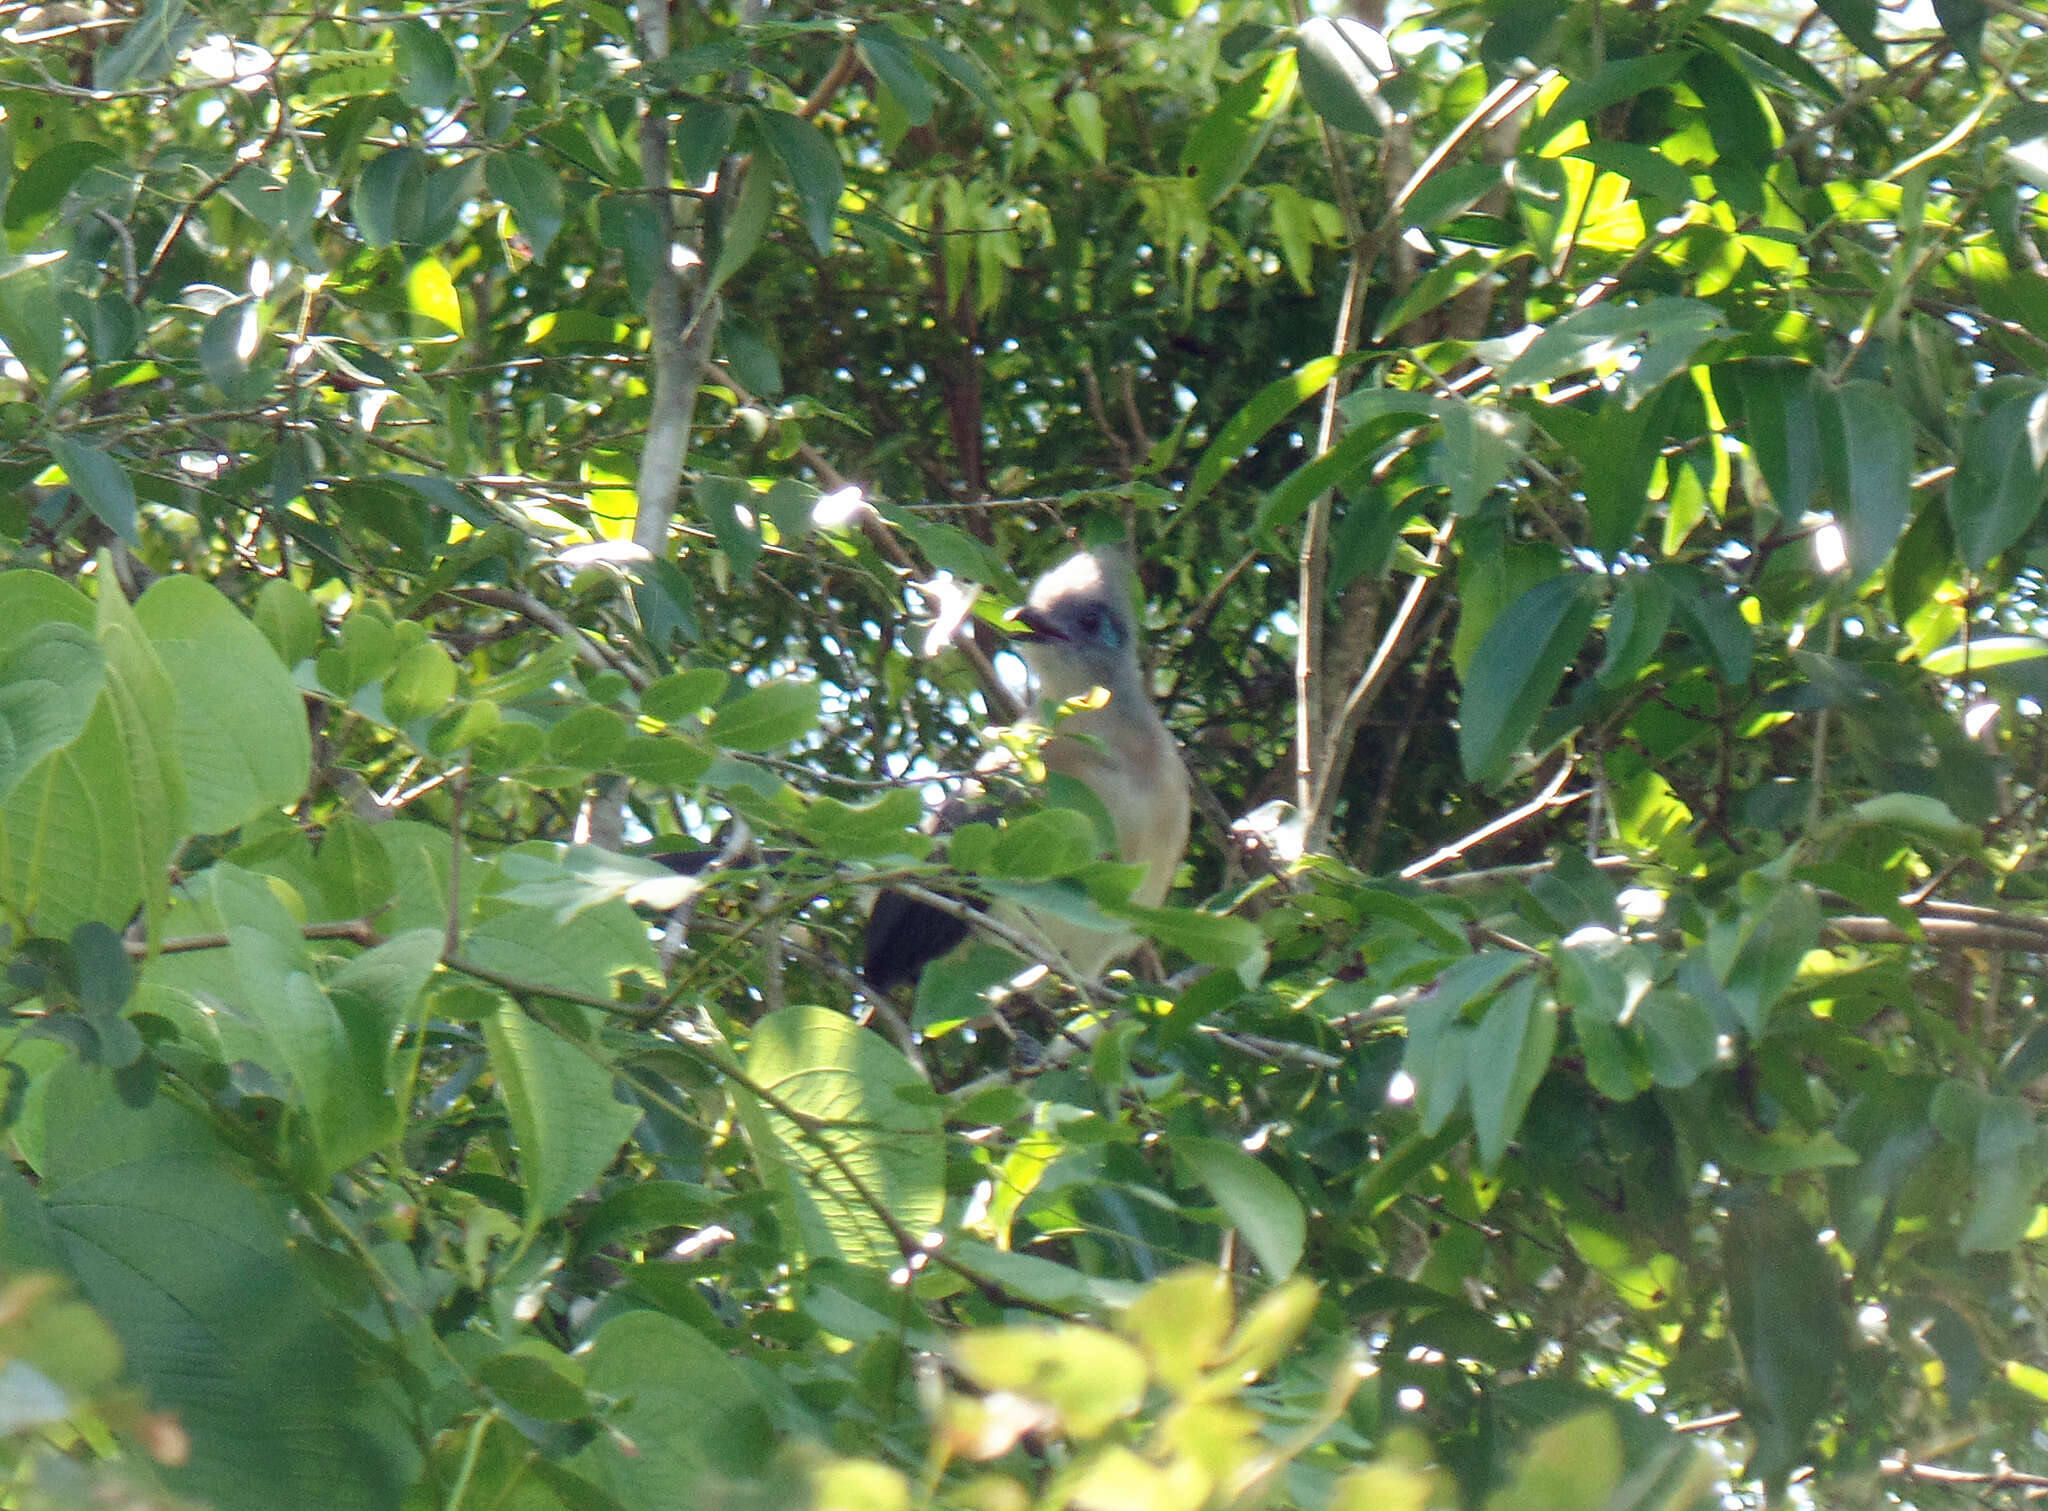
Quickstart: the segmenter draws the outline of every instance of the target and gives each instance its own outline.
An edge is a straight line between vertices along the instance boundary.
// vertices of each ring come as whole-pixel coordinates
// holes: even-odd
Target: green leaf
[[[1790,987],[1806,955],[1815,947],[1823,919],[1814,889],[1800,882],[1776,887],[1757,874],[1745,877],[1739,891],[1742,911],[1734,918],[1718,918],[1709,929],[1708,949],[1730,1002],[1751,1034],[1762,1034],[1768,1013]]]
[[[1212,1267],[1190,1267],[1154,1282],[1124,1311],[1120,1326],[1145,1352],[1155,1375],[1172,1391],[1188,1393],[1222,1353],[1232,1325],[1232,1292],[1229,1278],[1223,1270]]]
[[[642,1309],[611,1316],[597,1331],[583,1360],[587,1388],[596,1399],[607,1402],[605,1427],[570,1464],[617,1496],[621,1506],[634,1508],[715,1503],[732,1484],[754,1478],[776,1452],[776,1423],[756,1390],[751,1373],[718,1344],[673,1318]],[[570,1511],[581,1511],[587,1501],[573,1497],[561,1503]]]
[[[723,287],[762,243],[774,204],[773,184],[770,175],[756,165],[745,172],[737,198],[718,230],[717,251],[709,284],[710,292]]]
[[[795,1221],[805,1250],[864,1267],[892,1270],[907,1260],[898,1233],[921,1239],[942,1217],[944,1156],[936,1105],[902,1095],[925,1084],[905,1058],[877,1034],[840,1013],[817,1007],[792,1007],[771,1014],[757,1024],[744,1061],[747,1077],[774,1101],[741,1096],[760,1174]]]
[[[121,1340],[129,1378],[158,1410],[174,1412],[191,1449],[183,1465],[163,1471],[172,1490],[225,1511],[269,1511],[282,1504],[366,1511],[396,1503],[409,1468],[399,1401],[361,1368],[294,1253],[304,1237],[291,1231],[276,1199],[216,1144],[196,1115],[179,1112],[162,1096],[140,1112],[122,1103],[106,1074],[73,1065],[49,1079],[41,1103],[47,1145],[97,1157],[52,1163],[35,1191],[10,1169],[0,1181],[0,1263],[11,1275],[61,1264]],[[48,1246],[30,1267],[24,1247],[40,1232]]]
[[[1111,1334],[1080,1325],[984,1327],[955,1338],[950,1352],[955,1368],[984,1390],[1012,1392],[1049,1407],[1067,1433],[1083,1441],[1100,1436],[1119,1420],[1133,1415],[1143,1402],[1147,1381],[1145,1362],[1135,1347]]]
[[[766,545],[759,527],[759,498],[746,479],[707,473],[698,478],[690,493],[693,504],[711,527],[720,549],[730,558],[734,576],[743,579],[752,573]],[[751,518],[743,520],[739,512],[744,506]]]
[[[1324,356],[1310,360],[1291,373],[1265,386],[1224,425],[1205,451],[1187,488],[1182,507],[1191,507],[1200,502],[1252,444],[1307,399],[1322,390],[1342,368],[1360,360],[1355,357]]]
[[[1588,161],[1601,170],[1627,178],[1635,188],[1664,200],[1672,209],[1683,209],[1697,197],[1690,169],[1650,148],[1626,142],[1593,141],[1578,145],[1563,155]]]
[[[320,985],[300,936],[299,925],[263,878],[223,861],[187,884],[188,901],[170,913],[165,931],[173,937],[224,933],[228,939],[226,972],[201,955],[163,955],[151,961],[142,978],[146,1006],[178,1023],[195,1043],[209,1045],[223,1063],[247,1062],[268,1072],[299,1133],[292,1157],[308,1179],[324,1179],[397,1134],[398,1114],[385,1083],[390,1025],[352,1024]]]
[[[2010,1251],[2028,1231],[2036,1213],[2036,1193],[2044,1180],[2041,1131],[2031,1107],[2019,1097],[1984,1097],[1977,1113],[1970,1208],[1956,1244],[1963,1254]]]
[[[783,166],[796,193],[807,230],[820,257],[830,254],[834,223],[844,186],[843,170],[835,143],[814,123],[787,112],[754,108],[749,113],[770,147]]]
[[[1825,828],[1828,835],[1862,826],[1877,826],[1909,837],[1936,848],[1958,854],[1976,856],[1983,850],[1983,833],[1977,826],[1962,822],[1945,802],[1922,793],[1885,793],[1855,804],[1848,812]]]
[[[535,841],[500,857],[499,867],[506,880],[518,880],[522,863],[542,866],[555,878],[596,861],[602,872],[574,889],[586,895],[593,886],[610,895],[579,898],[578,905],[563,912],[553,911],[560,898],[550,897],[544,907],[520,907],[492,914],[470,930],[462,942],[463,957],[543,990],[552,987],[587,997],[608,998],[613,994],[613,977],[629,972],[655,976],[659,966],[643,924],[619,895],[638,881],[667,874],[650,863],[597,850],[572,849],[566,856],[558,846]],[[395,855],[401,899],[409,894],[404,862]],[[379,826],[389,848],[391,825]],[[562,1021],[576,1023],[586,1021],[573,1016]]]
[[[731,144],[739,113],[735,105],[693,98],[685,101],[681,123],[676,133],[676,151],[682,182],[693,186],[702,185],[717,171]]]
[[[186,781],[190,825],[199,833],[225,833],[262,812],[294,804],[304,792],[311,775],[311,752],[304,700],[267,639],[215,587],[197,578],[180,574],[159,578],[136,604],[135,611],[170,679],[176,706],[175,746]]]
[[[1761,165],[1768,161],[1780,138],[1766,104],[1742,69],[1721,51],[1724,46],[1709,31],[1700,34],[1706,44],[1693,53],[1684,75],[1704,106],[1702,117],[1713,137],[1720,164]]]
[[[1512,261],[1526,257],[1526,251],[1496,257],[1472,248],[1440,261],[1424,273],[1396,300],[1388,305],[1375,324],[1374,333],[1376,340],[1400,330],[1415,319],[1462,293],[1483,279],[1489,278]]]
[[[1963,59],[1974,62],[1981,56],[1984,25],[1989,14],[1989,7],[1981,0],[1933,0],[1933,10],[1944,32],[1951,40]]]
[[[257,596],[253,621],[287,668],[292,668],[317,652],[322,639],[323,625],[319,609],[304,591],[282,579],[274,578],[264,583]]]
[[[241,395],[251,372],[251,360],[259,345],[261,333],[261,312],[257,300],[244,298],[225,304],[209,317],[204,327],[199,345],[200,366],[210,384],[231,398]]]
[[[73,186],[91,169],[100,165],[112,165],[122,161],[118,152],[104,143],[86,137],[57,142],[39,154],[16,176],[5,197],[0,223],[9,233],[21,233],[57,211]]]
[[[338,919],[367,918],[379,912],[395,893],[396,875],[392,862],[373,827],[345,810],[330,820],[316,856],[315,870],[327,916]]]
[[[1698,1000],[1679,990],[1654,987],[1637,1007],[1634,1020],[1643,1033],[1651,1078],[1656,1085],[1669,1088],[1686,1088],[1719,1062],[1721,1051],[1720,1037],[1712,1013]]]
[[[41,618],[58,592],[73,598],[78,612],[85,612],[85,603],[48,576],[23,572],[0,575],[0,800],[43,761],[81,736],[100,696],[106,676],[104,657],[90,630],[67,618]],[[61,604],[60,612],[72,612],[72,604]]]
[[[1401,206],[1400,215],[1403,226],[1429,230],[1469,210],[1479,201],[1502,184],[1502,169],[1496,164],[1481,162],[1441,169],[1431,174]]]
[[[505,1404],[524,1415],[546,1422],[572,1422],[593,1414],[593,1403],[575,1377],[582,1373],[574,1361],[551,1352],[545,1357],[533,1352],[509,1352],[484,1359],[477,1367],[478,1380]]]
[[[1538,998],[1536,976],[1523,976],[1503,989],[1483,1014],[1467,1044],[1467,1090],[1483,1168],[1495,1169],[1519,1127],[1530,1100],[1548,1067],[1558,1032],[1558,1012],[1555,1002]]]
[[[534,151],[508,150],[491,154],[485,161],[485,183],[490,192],[511,210],[517,229],[526,240],[532,259],[537,263],[545,260],[566,219],[561,179]]]
[[[1184,144],[1180,159],[1182,171],[1191,178],[1195,200],[1205,208],[1215,206],[1243,177],[1271,135],[1296,85],[1296,54],[1283,51],[1224,90],[1216,105],[1198,122]]]
[[[1884,47],[1877,36],[1875,28],[1878,11],[1878,0],[1818,0],[1820,10],[1832,19],[1845,37],[1863,53],[1881,66],[1887,62]]]
[[[1258,927],[1249,920],[1186,908],[1152,908],[1123,903],[1108,908],[1115,916],[1133,921],[1146,935],[1186,954],[1193,960],[1233,970],[1246,987],[1256,986],[1264,973],[1268,959],[1267,942]]]
[[[816,798],[805,810],[800,823],[803,832],[828,855],[840,859],[878,859],[891,855],[922,854],[931,846],[930,837],[916,831],[925,811],[919,792],[906,788],[887,793],[865,804],[850,805],[828,797]]]
[[[889,27],[877,21],[857,26],[855,33],[861,57],[894,99],[912,126],[923,126],[930,121],[936,101],[932,89],[916,66],[912,51]]]
[[[1548,1428],[1535,1437],[1518,1466],[1512,1482],[1487,1500],[1486,1511],[1580,1511],[1587,1507],[1615,1508],[1614,1494],[1622,1480],[1625,1467],[1622,1440],[1611,1411],[1593,1408]]]
[[[1302,91],[1317,115],[1337,130],[1367,135],[1378,135],[1391,112],[1379,94],[1381,80],[1394,74],[1394,61],[1381,34],[1354,17],[1313,16],[1302,24],[1297,33],[1297,51]]]
[[[433,322],[456,335],[463,335],[464,327],[461,303],[447,269],[437,258],[430,255],[416,259],[405,276],[408,305],[414,315]]]
[[[1062,100],[1062,109],[1089,156],[1098,164],[1106,163],[1107,139],[1100,99],[1094,92],[1084,89],[1068,90]]]
[[[1749,1390],[1743,1413],[1756,1437],[1756,1450],[1743,1476],[1778,1480],[1801,1462],[1810,1428],[1827,1404],[1846,1341],[1841,1272],[1816,1240],[1814,1228],[1791,1202],[1759,1189],[1734,1191],[1721,1238],[1730,1331],[1741,1354]]]
[[[0,338],[39,384],[55,385],[65,364],[67,333],[61,302],[56,296],[46,270],[38,268],[0,277]],[[4,258],[0,256],[0,274],[8,270]]]
[[[1573,80],[1541,117],[1531,125],[1521,140],[1521,150],[1526,153],[1540,153],[1565,127],[1674,80],[1684,69],[1691,54],[1675,47],[1665,52],[1620,58],[1607,63],[1591,79]]]
[[[401,243],[418,244],[422,239],[427,213],[427,164],[418,148],[403,146],[384,150],[366,164],[357,179],[351,202],[354,222],[370,247],[379,248]]]
[[[1596,677],[1603,687],[1619,687],[1635,681],[1661,645],[1669,628],[1674,608],[1671,591],[1664,580],[1652,574],[1630,573],[1617,582],[1605,639],[1606,653]]]
[[[1754,660],[1755,631],[1743,617],[1737,597],[1703,572],[1691,567],[1659,566],[1652,573],[1671,585],[1674,614],[1687,634],[1712,661],[1718,676],[1732,685],[1748,681]]]
[[[672,726],[684,722],[722,697],[730,680],[727,673],[717,668],[689,668],[659,679],[647,687],[639,696],[642,713]]]
[[[126,599],[117,591],[103,592],[93,607],[38,575],[10,576],[0,607],[26,608],[36,619],[57,617],[76,625],[79,614],[89,614],[104,665],[103,688],[77,736],[18,776],[0,804],[0,900],[30,920],[35,932],[61,937],[88,919],[124,927],[140,902],[161,907],[171,851],[187,831],[185,787],[174,741],[175,714],[171,684]],[[113,581],[113,568],[102,558],[105,581]],[[12,643],[6,628],[0,628],[0,645]]]
[[[401,653],[392,670],[384,680],[383,705],[385,714],[394,724],[403,725],[438,714],[455,695],[457,683],[456,667],[440,644],[429,639]]]
[[[818,683],[775,680],[753,687],[718,710],[711,723],[707,737],[723,748],[752,752],[770,751],[805,738],[817,725],[823,696]]]
[[[1170,1141],[1171,1150],[1211,1192],[1232,1226],[1243,1234],[1270,1280],[1279,1281],[1292,1274],[1302,1255],[1306,1240],[1306,1217],[1300,1200],[1276,1174],[1237,1145],[1213,1139],[1177,1137]]]
[[[93,62],[94,87],[104,90],[119,90],[132,85],[152,83],[170,70],[193,23],[186,17],[190,7],[182,0],[150,0],[142,16],[132,23],[117,44],[98,53]]]
[[[1496,617],[1476,651],[1460,704],[1459,753],[1468,777],[1491,785],[1504,778],[1585,642],[1598,601],[1600,582],[1581,573],[1568,573],[1548,580],[1522,594]]]
[[[1743,439],[1753,455],[1782,517],[1793,522],[1809,507],[1820,479],[1822,454],[1819,413],[1820,380],[1816,370],[1805,365],[1770,359],[1739,362],[1715,369],[1718,389],[1720,377],[1728,376],[1744,423]]]
[[[455,52],[440,30],[420,19],[401,21],[393,27],[400,97],[417,109],[438,112],[446,109],[455,94],[459,78]]]
[[[2044,449],[2048,449],[2048,391],[2008,398],[1967,422],[1960,461],[1948,487],[1947,510],[1965,565],[1978,572],[2028,531],[2048,498],[2048,472],[2044,472]]]
[[[1469,514],[1487,498],[1522,458],[1527,421],[1496,406],[1476,404],[1454,396],[1439,403],[1442,439],[1433,461],[1433,474],[1447,488],[1449,509],[1456,514]]]
[[[1249,1309],[1224,1346],[1226,1365],[1247,1375],[1265,1374],[1292,1351],[1315,1313],[1319,1289],[1309,1277],[1296,1276],[1272,1288]]]
[[[397,638],[389,622],[375,614],[358,608],[342,622],[337,644],[317,653],[316,664],[321,685],[343,699],[350,696],[366,683],[384,678],[395,664],[399,650]]]
[[[1625,407],[1632,408],[1690,360],[1694,352],[1723,325],[1721,311],[1706,302],[1670,296],[1651,296],[1634,305],[1601,302],[1571,312],[1553,322],[1508,361],[1497,378],[1503,388],[1535,386],[1586,369],[1616,364],[1633,349],[1642,355],[1627,369],[1622,394]]]
[[[1817,404],[1824,475],[1848,540],[1848,582],[1859,586],[1886,562],[1911,518],[1914,426],[1910,415],[1882,384],[1856,382],[1819,394]]]
[[[1296,468],[1268,497],[1260,510],[1259,521],[1263,528],[1278,530],[1289,528],[1319,496],[1346,483],[1373,460],[1389,443],[1384,426],[1354,422],[1354,427],[1325,453]],[[1381,390],[1391,397],[1384,413],[1406,413],[1434,417],[1439,407],[1425,395],[1407,395],[1399,390]]]
[[[1506,951],[1491,950],[1455,961],[1439,974],[1429,990],[1408,1012],[1408,1037],[1402,1065],[1416,1087],[1416,1108],[1426,1134],[1433,1135],[1442,1130],[1464,1097],[1468,1079],[1468,1047],[1473,1030],[1464,1020],[1466,1007],[1498,989],[1525,962]]]
[[[74,490],[93,515],[130,545],[139,545],[136,492],[125,468],[107,452],[89,443],[62,436],[52,436],[48,444]]]
[[[529,1234],[595,1184],[640,1120],[640,1110],[614,1098],[615,1077],[588,1032],[576,1043],[540,1025],[509,1001],[483,1022],[493,1073],[511,1125],[521,1183],[526,1196],[524,1223]],[[562,1008],[557,1014],[589,1024],[585,1010]]]

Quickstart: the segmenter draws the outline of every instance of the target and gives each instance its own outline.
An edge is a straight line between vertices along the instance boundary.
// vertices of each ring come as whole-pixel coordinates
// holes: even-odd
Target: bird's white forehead
[[[1029,602],[1032,607],[1042,609],[1056,602],[1078,595],[1103,595],[1107,587],[1104,564],[1094,553],[1084,552],[1073,557],[1040,577],[1030,591]]]

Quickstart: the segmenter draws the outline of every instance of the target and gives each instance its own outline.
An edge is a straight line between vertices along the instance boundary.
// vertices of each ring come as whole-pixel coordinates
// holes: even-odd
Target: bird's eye
[[[1079,618],[1078,625],[1082,633],[1091,637],[1099,636],[1102,628],[1102,616],[1099,611],[1091,609],[1083,612]]]

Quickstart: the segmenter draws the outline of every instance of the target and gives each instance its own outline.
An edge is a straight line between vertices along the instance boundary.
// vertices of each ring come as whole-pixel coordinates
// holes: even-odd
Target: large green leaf
[[[2037,1214],[2036,1194],[2045,1178],[2041,1158],[2045,1141],[2031,1105],[2017,1097],[1985,1097],[1978,1110],[1974,1141],[1971,1204],[1965,1224],[1956,1241],[1960,1251],[1967,1254],[2010,1250],[2020,1242]]]
[[[619,1404],[606,1416],[609,1428],[571,1462],[630,1507],[700,1504],[692,1489],[709,1475],[726,1482],[758,1472],[775,1446],[774,1422],[745,1369],[718,1345],[672,1318],[640,1309],[613,1317],[598,1330],[584,1358],[588,1390]]]
[[[2030,529],[2048,495],[2048,393],[2044,392],[2009,396],[1969,422],[1964,434],[1961,458],[1947,490],[1947,511],[1964,564],[1979,571]]]
[[[401,1114],[386,1084],[395,1015],[336,1001],[321,984],[296,922],[265,878],[221,862],[187,884],[184,899],[164,920],[169,939],[225,934],[225,952],[191,951],[159,955],[144,970],[137,1004],[178,1024],[187,1041],[210,1051],[221,1064],[248,1064],[268,1074],[272,1092],[291,1109],[292,1159],[309,1180],[324,1179],[398,1134]]]
[[[269,1511],[282,1503],[368,1510],[393,1506],[414,1466],[409,1441],[399,1431],[395,1399],[363,1372],[293,1251],[307,1240],[288,1226],[276,1200],[227,1157],[198,1117],[159,1097],[146,1109],[132,1109],[116,1095],[107,1074],[70,1065],[52,1075],[37,1104],[51,1158],[35,1191],[9,1171],[0,1180],[0,1250],[9,1273],[52,1265],[69,1273],[121,1340],[130,1374],[156,1408],[174,1412],[191,1445],[189,1460],[165,1475],[175,1489],[226,1511]]]
[[[124,466],[110,454],[92,443],[63,436],[51,437],[51,449],[79,497],[100,521],[130,544],[139,544],[135,487]]]
[[[815,727],[821,704],[821,690],[816,683],[776,680],[751,688],[718,710],[710,726],[709,739],[726,748],[751,752],[771,750],[801,739]]]
[[[952,1350],[954,1363],[968,1379],[987,1390],[1004,1390],[1026,1395],[1049,1408],[1067,1431],[1082,1439],[1098,1437],[1116,1422],[1136,1411],[1144,1396],[1147,1375],[1143,1358],[1133,1345],[1094,1328],[1070,1326],[984,1328],[960,1338]]]
[[[136,613],[169,677],[177,708],[175,744],[186,782],[190,826],[199,833],[223,833],[265,809],[290,805],[304,792],[310,773],[310,745],[303,699],[266,638],[211,585],[191,576],[161,578],[135,605]]]
[[[1312,16],[1301,25],[1296,37],[1301,89],[1318,116],[1339,130],[1375,136],[1392,112],[1379,95],[1381,81],[1394,73],[1394,61],[1382,36],[1363,22],[1348,16]]]
[[[1520,1125],[1530,1100],[1548,1067],[1558,1032],[1557,1004],[1537,995],[1538,980],[1533,975],[1519,978],[1503,989],[1484,1012],[1466,1044],[1468,1094],[1482,1165],[1489,1169],[1496,1167]]]
[[[1860,586],[1887,560],[1910,520],[1914,430],[1911,417],[1883,385],[1857,381],[1821,395],[1817,406],[1825,476],[1847,538],[1849,582]]]
[[[1811,367],[1774,360],[1739,362],[1716,370],[1717,392],[1725,376],[1744,420],[1744,438],[1784,519],[1796,520],[1810,504],[1819,481],[1822,455],[1818,409],[1819,379]]]
[[[485,162],[485,182],[490,191],[511,210],[519,233],[524,236],[534,261],[544,261],[566,219],[561,180],[538,155],[529,152],[509,151],[492,154]]]
[[[1172,1150],[1210,1191],[1232,1225],[1243,1234],[1270,1280],[1279,1281],[1291,1275],[1301,1258],[1307,1235],[1306,1217],[1299,1199],[1278,1176],[1236,1144],[1205,1138],[1177,1138],[1171,1141]]]
[[[1747,1475],[1778,1480],[1799,1463],[1812,1423],[1826,1405],[1846,1339],[1841,1273],[1817,1239],[1813,1225],[1788,1200],[1761,1190],[1745,1189],[1732,1194],[1721,1243],[1730,1330],[1741,1356],[1749,1388],[1743,1414],[1757,1438]]]
[[[859,25],[855,34],[862,57],[902,110],[910,124],[921,127],[930,121],[936,102],[934,91],[916,66],[914,53],[895,32],[881,22]]]
[[[742,1097],[762,1179],[773,1189],[799,1226],[805,1248],[815,1255],[834,1255],[856,1265],[890,1270],[906,1262],[902,1236],[920,1240],[942,1217],[944,1156],[935,1106],[911,1095],[924,1085],[910,1064],[879,1035],[824,1007],[793,1007],[771,1014],[757,1024],[743,1064],[749,1079],[777,1100],[773,1103]]]
[[[1466,773],[1475,780],[1492,784],[1505,776],[1586,640],[1598,602],[1600,584],[1588,575],[1573,573],[1551,578],[1522,594],[1496,617],[1475,653],[1460,704],[1459,754]]]
[[[589,1030],[591,1014],[585,1009],[557,1007],[556,1020],[582,1023],[585,1032],[575,1041],[537,1022],[512,1003],[504,1003],[483,1025],[498,1089],[510,1119],[520,1178],[526,1195],[525,1224],[529,1233],[595,1184],[640,1120],[640,1110],[614,1098],[616,1078]]]
[[[1238,463],[1246,449],[1310,396],[1322,390],[1340,370],[1358,360],[1327,356],[1309,360],[1294,371],[1266,385],[1227,421],[1203,454],[1188,485],[1183,503],[1191,507],[1206,496],[1226,472]]]
[[[75,738],[47,752],[29,771],[17,773],[0,809],[0,896],[44,933],[61,936],[88,919],[124,926],[140,902],[161,905],[172,846],[186,833],[186,793],[175,746],[175,707],[169,680],[126,600],[114,591],[102,594],[93,621],[103,677],[98,697]],[[75,626],[77,606],[29,578],[30,587],[9,589],[19,608]],[[93,668],[77,656],[67,656],[88,679]]]
[[[1243,177],[1268,140],[1293,93],[1297,79],[1296,53],[1281,51],[1225,90],[1215,105],[1189,135],[1180,155],[1183,171],[1192,177],[1195,197],[1204,207],[1214,207]]]
[[[795,191],[807,230],[820,257],[829,254],[832,248],[833,227],[845,181],[836,145],[815,123],[785,111],[758,109],[750,112],[757,127],[782,164]]]
[[[67,594],[54,580],[25,572],[0,577],[0,664],[0,798],[44,760],[79,738],[102,692],[106,670],[100,647],[90,630],[72,619],[41,617],[26,599],[42,594],[39,588],[25,594],[17,589],[39,581]]]

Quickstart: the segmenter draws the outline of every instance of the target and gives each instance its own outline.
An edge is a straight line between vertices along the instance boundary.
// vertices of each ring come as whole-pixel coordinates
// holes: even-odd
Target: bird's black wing
[[[888,993],[901,983],[915,984],[928,964],[953,950],[971,931],[965,919],[894,889],[886,889],[878,895],[866,926],[863,975],[878,992]]]
[[[862,974],[878,992],[887,993],[902,983],[915,986],[927,966],[959,945],[971,931],[969,923],[959,916],[893,889],[884,889],[877,897],[867,922]],[[940,806],[930,823],[933,832],[943,834],[969,822],[994,822],[1002,813],[1001,805],[969,803],[954,797]],[[970,899],[970,905],[979,910],[988,906],[984,900]]]

